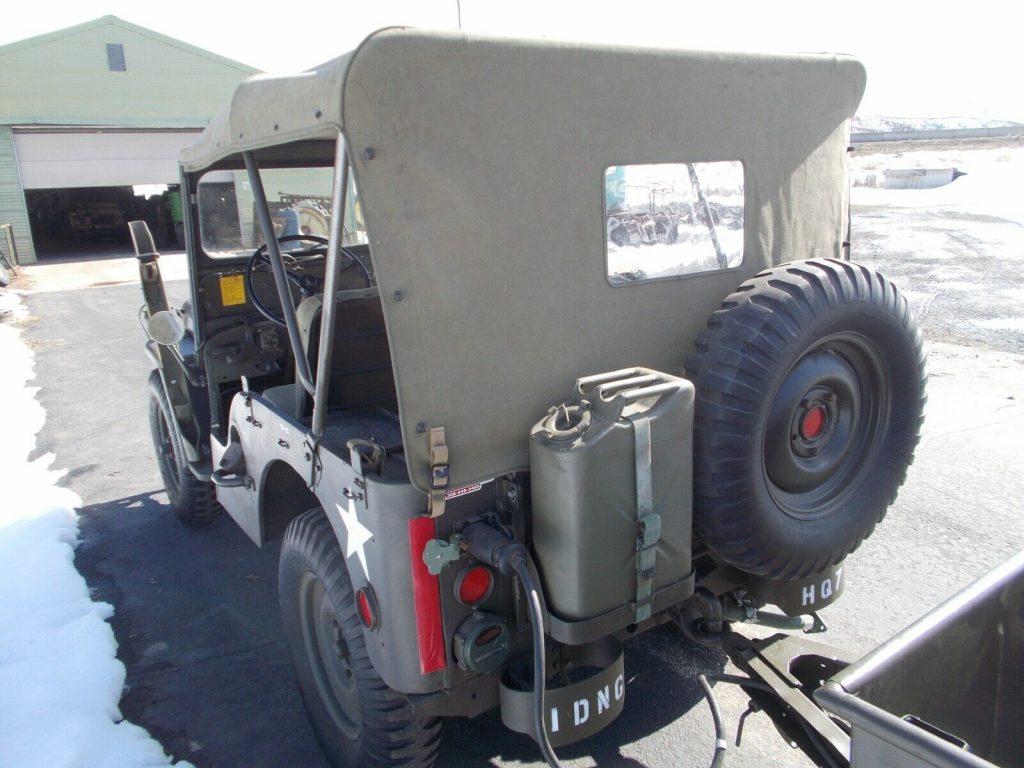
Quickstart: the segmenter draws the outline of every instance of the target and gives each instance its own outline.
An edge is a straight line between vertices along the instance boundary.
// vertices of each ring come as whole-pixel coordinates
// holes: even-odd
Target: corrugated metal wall
[[[0,223],[9,223],[13,225],[19,259],[23,263],[35,262],[35,253],[33,248],[27,209],[21,185],[12,131],[9,127],[0,125]]]

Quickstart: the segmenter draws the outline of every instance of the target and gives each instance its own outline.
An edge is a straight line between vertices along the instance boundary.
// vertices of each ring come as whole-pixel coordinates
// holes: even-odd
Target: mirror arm
[[[286,272],[277,237],[275,233],[265,192],[253,152],[249,151],[242,153],[253,194],[257,215],[266,245],[283,316],[286,326],[295,363],[296,375],[303,388],[312,396],[315,392],[307,358],[303,350],[295,307],[293,303]]]

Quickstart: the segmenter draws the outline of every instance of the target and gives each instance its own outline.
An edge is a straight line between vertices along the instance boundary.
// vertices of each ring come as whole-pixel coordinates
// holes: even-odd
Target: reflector
[[[355,595],[357,612],[359,618],[364,627],[371,629],[375,629],[378,624],[378,616],[376,600],[372,593],[371,588],[368,586],[357,590]]]

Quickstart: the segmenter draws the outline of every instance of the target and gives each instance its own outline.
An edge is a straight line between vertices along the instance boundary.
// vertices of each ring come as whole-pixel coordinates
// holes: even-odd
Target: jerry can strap
[[[643,416],[630,417],[634,433],[637,530],[636,549],[636,594],[634,608],[636,622],[645,620],[651,616],[657,544],[661,537],[661,516],[654,512],[653,503],[652,447],[650,418]]]

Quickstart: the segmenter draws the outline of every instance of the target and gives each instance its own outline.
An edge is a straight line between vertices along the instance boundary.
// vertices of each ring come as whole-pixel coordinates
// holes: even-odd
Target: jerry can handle
[[[680,380],[643,368],[636,367],[582,378],[576,381],[576,393],[578,398],[590,397],[597,412],[614,419],[618,418],[627,403],[642,399],[656,397],[677,391],[681,388],[682,384]]]

